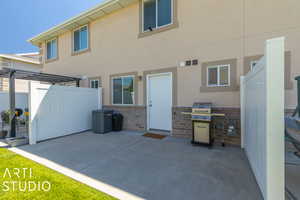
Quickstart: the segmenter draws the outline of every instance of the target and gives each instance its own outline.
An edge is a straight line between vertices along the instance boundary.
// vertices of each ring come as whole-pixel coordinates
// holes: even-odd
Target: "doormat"
[[[150,133],[146,133],[142,136],[147,137],[148,137],[156,139],[162,139],[166,137],[165,135],[156,134]]]

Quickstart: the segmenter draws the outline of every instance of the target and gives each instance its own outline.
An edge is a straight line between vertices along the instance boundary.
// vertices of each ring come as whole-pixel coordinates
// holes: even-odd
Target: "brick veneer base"
[[[219,127],[223,120],[222,118],[213,120],[213,130],[215,134],[215,140],[218,144],[224,140],[226,144],[236,145],[241,146],[240,125],[240,108],[223,108],[213,108],[213,112],[220,113],[224,113],[226,116],[225,124],[225,128],[223,129]],[[105,105],[104,108],[107,109],[112,109],[121,113],[124,117],[124,130],[141,131],[145,131],[147,126],[146,110],[146,106],[123,106]],[[188,138],[192,138],[192,126],[191,117],[187,115],[183,115],[182,112],[191,112],[192,108],[190,107],[173,107],[172,111],[172,135],[175,137]],[[226,132],[227,132],[228,125],[234,125],[237,135],[235,136],[227,136]],[[286,114],[292,115],[291,114],[293,110],[289,109],[291,110],[286,110]]]
[[[215,141],[218,143],[222,143],[223,139],[226,144],[236,145],[240,146],[241,144],[240,129],[240,109],[238,108],[213,108],[212,111],[218,113],[224,113],[226,116],[226,121],[222,118],[217,119],[213,120],[213,130],[215,134]],[[188,115],[183,115],[182,112],[191,112],[193,108],[189,107],[173,107],[173,136],[178,137],[192,138],[192,124],[191,117]],[[237,135],[235,136],[227,136],[226,132],[227,132],[228,125],[233,125],[235,128]],[[223,123],[223,121],[224,121],[225,128],[220,127]]]
[[[107,109],[112,109],[121,113],[124,117],[124,127],[123,125],[124,130],[141,131],[146,130],[146,106],[125,106],[105,105],[104,108]],[[229,144],[240,145],[240,108],[213,108],[213,112],[225,113],[228,119],[225,124],[225,131],[227,131],[226,127],[228,127],[228,123],[234,125],[236,129],[238,136],[233,137],[229,137],[224,134],[218,129],[214,129],[216,137],[216,142],[220,142],[223,138],[225,141],[225,143]],[[191,112],[191,107],[173,107],[172,126],[173,126],[172,135],[175,137],[188,138],[192,138],[192,124],[190,116],[181,114],[184,112]],[[219,122],[221,120],[215,120],[215,122]]]
[[[120,106],[110,105],[106,105],[105,104],[104,109],[111,109],[119,112],[124,116],[123,127],[124,130],[140,131],[144,131],[146,128],[146,107],[144,106]]]

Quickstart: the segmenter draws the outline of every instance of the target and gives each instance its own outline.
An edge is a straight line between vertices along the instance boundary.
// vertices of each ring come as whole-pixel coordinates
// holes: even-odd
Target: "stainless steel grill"
[[[224,114],[218,113],[212,113],[212,104],[210,103],[205,103],[195,102],[193,105],[191,113],[185,112],[183,114],[191,115],[192,125],[192,131],[193,135],[192,142],[194,144],[203,144],[211,146],[213,144],[214,138],[212,131],[212,117],[217,116],[225,116]]]
[[[210,103],[201,103],[197,102],[193,104],[192,110],[191,117],[193,121],[205,121],[210,122],[211,120],[211,110],[212,104]]]

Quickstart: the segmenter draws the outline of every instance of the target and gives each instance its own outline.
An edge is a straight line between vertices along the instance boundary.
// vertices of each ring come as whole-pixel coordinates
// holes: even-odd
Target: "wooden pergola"
[[[8,78],[9,80],[9,105],[11,113],[10,116],[10,137],[15,137],[16,135],[16,124],[15,111],[16,107],[15,94],[15,79],[20,79],[24,80],[37,81],[50,83],[54,85],[59,83],[76,82],[76,86],[79,87],[81,78],[50,74],[38,72],[16,69],[3,67],[1,68],[0,69],[0,78]]]

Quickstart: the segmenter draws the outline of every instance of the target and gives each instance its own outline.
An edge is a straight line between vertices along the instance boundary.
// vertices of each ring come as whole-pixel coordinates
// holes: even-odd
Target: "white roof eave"
[[[0,58],[8,59],[12,60],[19,61],[27,63],[36,65],[40,65],[42,63],[37,59],[31,58],[19,56],[17,55],[1,54],[0,53]]]
[[[37,46],[42,42],[46,40],[57,36],[63,33],[71,30],[82,25],[109,14],[115,11],[125,7],[131,4],[132,3],[139,1],[137,0],[106,0],[100,4],[74,17],[58,25],[53,27],[48,30],[37,35],[33,37],[28,40],[27,41]],[[77,23],[80,22],[80,21],[85,23]],[[103,14],[98,14],[99,12]]]

